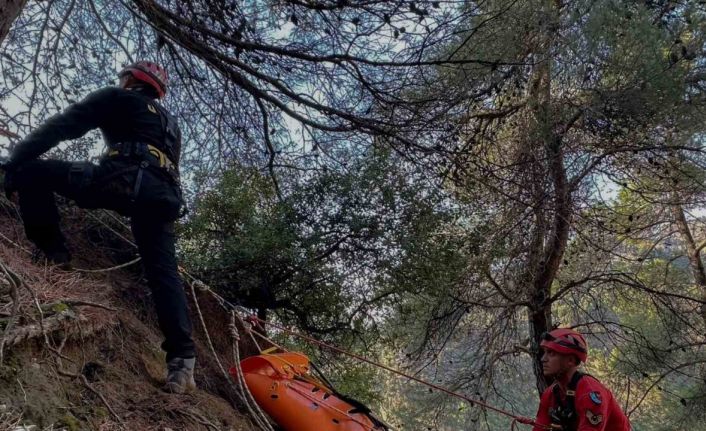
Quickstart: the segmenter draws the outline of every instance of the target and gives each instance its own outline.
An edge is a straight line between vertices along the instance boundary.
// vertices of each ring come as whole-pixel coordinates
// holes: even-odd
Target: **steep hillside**
[[[84,211],[70,207],[64,208],[64,229],[74,256],[75,271],[62,271],[32,259],[31,246],[24,238],[16,207],[3,199],[0,203],[0,345],[0,430],[17,429],[21,424],[34,425],[36,430],[231,430],[253,430],[257,429],[244,414],[239,413],[234,383],[224,377],[204,339],[204,332],[193,302],[192,290],[187,284],[198,345],[196,379],[199,390],[189,395],[169,395],[160,390],[165,375],[164,356],[159,347],[161,339],[149,293],[138,262],[120,268],[89,273],[81,270],[102,270],[135,260],[137,254],[129,244],[130,234],[116,219],[105,213]],[[194,289],[197,298],[221,363],[227,368],[232,362],[230,355],[232,343],[227,328],[229,317],[208,294]]]

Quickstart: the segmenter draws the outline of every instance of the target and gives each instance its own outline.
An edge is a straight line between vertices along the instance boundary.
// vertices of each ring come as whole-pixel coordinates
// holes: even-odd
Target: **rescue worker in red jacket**
[[[540,346],[543,351],[542,361],[544,376],[554,379],[553,384],[545,390],[541,398],[534,431],[544,431],[548,425],[553,429],[567,431],[630,431],[631,427],[628,420],[611,392],[600,382],[592,376],[582,373],[578,370],[579,366],[587,361],[587,344],[582,334],[570,329],[556,329],[548,333],[543,334]]]
[[[174,224],[179,215],[182,202],[178,168],[181,146],[181,134],[175,118],[156,101],[165,95],[167,88],[167,73],[161,66],[146,60],[126,66],[119,74],[119,86],[100,89],[47,120],[13,148],[8,162],[2,167],[5,171],[4,185],[6,196],[18,199],[26,235],[38,248],[49,263],[69,267],[71,257],[59,225],[60,218],[53,193],[68,197],[84,208],[106,208],[130,217],[132,232],[145,268],[145,274],[155,302],[159,325],[165,337],[162,347],[166,352],[168,373],[165,391],[182,393],[194,388],[195,347],[192,338],[192,326],[176,260]],[[78,138],[97,127],[102,132],[108,151],[99,164],[37,158],[63,140]]]

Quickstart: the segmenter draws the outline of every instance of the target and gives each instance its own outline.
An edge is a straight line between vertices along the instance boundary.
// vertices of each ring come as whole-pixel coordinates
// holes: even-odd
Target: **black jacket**
[[[15,168],[28,161],[35,159],[62,141],[81,137],[92,129],[100,128],[107,146],[112,149],[117,143],[132,142],[139,142],[152,145],[165,152],[174,164],[178,166],[181,148],[181,135],[174,117],[149,96],[137,90],[128,90],[116,87],[108,87],[91,93],[83,100],[68,107],[65,111],[50,118],[16,145],[12,151],[8,168]],[[165,148],[167,140],[167,123],[177,132],[171,149]]]

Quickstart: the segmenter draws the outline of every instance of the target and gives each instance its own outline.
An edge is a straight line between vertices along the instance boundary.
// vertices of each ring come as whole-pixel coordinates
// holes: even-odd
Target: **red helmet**
[[[147,61],[140,61],[127,66],[120,71],[118,75],[121,78],[127,75],[130,75],[136,79],[149,85],[157,91],[159,98],[163,98],[166,92],[168,81],[167,71],[159,65],[155,63]]]
[[[577,357],[580,361],[585,363],[587,360],[587,344],[583,336],[579,333],[571,329],[565,329],[559,328],[547,333],[543,333],[541,337],[542,339],[540,346],[545,349],[551,350],[561,354],[573,355]]]

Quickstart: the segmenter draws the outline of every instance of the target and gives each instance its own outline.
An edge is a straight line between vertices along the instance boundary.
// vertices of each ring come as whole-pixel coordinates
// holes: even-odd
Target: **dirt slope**
[[[62,271],[32,260],[30,244],[25,241],[15,207],[2,199],[0,203],[0,343],[2,347],[0,370],[0,430],[16,430],[21,424],[34,425],[36,430],[252,430],[257,429],[244,414],[239,413],[233,383],[224,378],[204,340],[198,317],[193,313],[199,352],[196,379],[199,390],[189,395],[170,395],[159,391],[164,379],[164,357],[159,347],[161,339],[151,301],[139,263],[115,270],[103,272]],[[105,269],[133,260],[137,255],[121,236],[130,239],[130,234],[116,220],[101,212],[88,212],[68,207],[64,209],[64,230],[73,253],[75,267],[81,269]],[[226,329],[229,317],[207,293],[195,292],[221,362],[227,367],[233,362],[229,357],[232,343]]]

